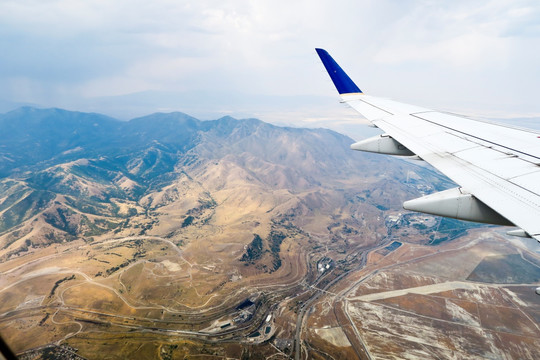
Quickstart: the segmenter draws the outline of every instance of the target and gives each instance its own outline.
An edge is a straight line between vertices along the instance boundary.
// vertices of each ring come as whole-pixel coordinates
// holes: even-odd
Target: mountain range
[[[149,212],[184,198],[182,220],[192,213],[201,212],[200,203],[220,205],[233,201],[231,197],[217,203],[213,192],[238,190],[243,197],[252,191],[258,192],[254,197],[281,191],[288,193],[287,198],[292,198],[304,192],[314,202],[324,202],[314,190],[337,188],[348,191],[339,200],[346,203],[350,188],[362,188],[360,184],[379,179],[379,190],[372,191],[370,203],[390,207],[397,205],[395,196],[382,190],[399,183],[399,177],[405,177],[398,162],[388,158],[351,152],[348,147],[352,140],[331,130],[276,127],[255,119],[238,120],[226,117],[211,121],[201,121],[182,113],[158,113],[124,122],[100,114],[75,112],[58,109],[40,109],[24,107],[0,116],[0,255],[5,258],[34,246],[44,246],[53,242],[67,241],[81,237],[89,238],[110,232],[125,234],[134,233],[130,216],[145,214],[140,234],[151,229]],[[189,183],[179,190],[178,181]],[[167,228],[169,235],[175,229]],[[355,178],[358,184],[350,183]]]

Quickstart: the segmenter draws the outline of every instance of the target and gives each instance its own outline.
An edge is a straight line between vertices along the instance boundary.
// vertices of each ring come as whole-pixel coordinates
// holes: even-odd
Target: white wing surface
[[[399,155],[416,155],[446,175],[461,187],[456,189],[426,196],[405,203],[404,208],[461,219],[507,225],[515,225],[522,229],[513,233],[532,237],[540,241],[540,133],[532,130],[519,129],[470,119],[460,116],[400,103],[363,94],[325,50],[316,49],[343,100],[387,134],[351,145],[352,149]]]

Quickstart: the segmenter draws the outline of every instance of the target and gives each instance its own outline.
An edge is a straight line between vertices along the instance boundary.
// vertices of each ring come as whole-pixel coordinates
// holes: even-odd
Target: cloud
[[[326,47],[359,84],[361,88],[373,93],[423,105],[466,112],[508,114],[540,112],[536,99],[540,87],[537,83],[540,42],[540,7],[536,1],[516,0],[458,1],[446,2],[426,0],[410,1],[381,0],[377,1],[340,0],[336,1],[202,0],[198,1],[158,0],[152,1],[130,0],[5,0],[0,3],[0,40],[3,50],[0,56],[0,98],[11,101],[34,102],[49,106],[82,107],[89,98],[155,92],[226,92],[236,99],[251,99],[246,94],[267,98],[257,103],[266,120],[282,121],[286,113],[299,124],[303,118],[316,119],[320,109],[309,111],[313,104],[293,102],[284,110],[284,102],[275,103],[275,96],[313,96],[334,96],[334,89],[313,51],[315,47]],[[199,105],[217,111],[225,109],[204,96]],[[170,106],[154,98],[156,109]],[[239,108],[253,109],[246,103],[235,102]],[[94,111],[108,111],[106,107]]]
[[[513,39],[512,33],[516,34],[517,29],[524,23],[528,23],[531,16],[535,11],[528,7],[519,7],[519,2],[498,1],[478,2],[456,2],[442,7],[440,2],[428,2],[423,6],[416,7],[411,12],[394,23],[387,34],[384,45],[375,56],[375,61],[390,64],[413,62],[458,68],[475,68],[490,66],[500,66],[506,63],[512,54],[511,48]],[[532,27],[529,23],[525,28]]]

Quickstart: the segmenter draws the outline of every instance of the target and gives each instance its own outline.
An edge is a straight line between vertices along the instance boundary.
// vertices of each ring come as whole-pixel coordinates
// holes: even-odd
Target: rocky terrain
[[[17,353],[29,356],[41,352],[70,352],[84,358],[99,358],[101,353],[113,358],[175,358],[190,354],[236,358],[279,357],[328,354],[358,356],[357,343],[349,337],[347,327],[327,327],[347,315],[352,325],[364,322],[369,333],[357,337],[377,343],[373,328],[381,325],[361,317],[365,309],[377,306],[406,306],[392,304],[389,296],[363,299],[369,294],[438,283],[442,278],[428,273],[409,281],[408,272],[388,277],[394,282],[371,281],[356,283],[356,276],[382,271],[397,254],[420,257],[438,253],[438,244],[452,244],[475,226],[402,211],[402,201],[453,185],[448,180],[425,166],[393,158],[349,151],[351,139],[326,129],[281,128],[253,119],[238,120],[228,117],[204,122],[181,113],[157,114],[122,122],[100,115],[53,109],[23,108],[0,116],[0,332]],[[537,281],[535,268],[519,261],[511,247],[503,252],[488,252],[475,263],[480,268],[459,272],[459,280],[496,283],[508,278],[500,270],[494,278],[490,269],[518,264],[528,272],[523,281]],[[336,321],[317,317],[313,310],[334,303]],[[328,300],[320,290],[349,297],[351,303],[341,303],[341,297]],[[384,354],[386,347],[371,347],[372,354]],[[315,321],[318,325],[306,332],[305,326]],[[534,334],[535,328],[528,325],[525,334]],[[521,342],[521,348],[535,347]],[[482,227],[478,233],[493,231]],[[414,299],[420,305],[425,298]]]
[[[341,193],[341,200],[331,199],[335,194],[325,194],[321,189],[339,188],[343,191],[356,180],[360,183],[379,179],[389,171],[387,164],[392,161],[381,157],[355,157],[345,148],[352,140],[327,130],[280,128],[254,120],[237,120],[230,118],[202,122],[181,113],[156,114],[126,122],[120,122],[100,115],[76,113],[56,109],[44,110],[23,108],[0,117],[0,126],[3,130],[0,139],[1,206],[0,211],[1,256],[4,260],[27,249],[81,238],[87,240],[112,231],[117,235],[171,234],[188,226],[199,224],[210,212],[227,205],[243,209],[244,214],[251,213],[250,206],[265,207],[271,218],[286,216],[291,207],[297,212],[313,210],[325,201],[343,201],[348,194],[354,202],[354,194]],[[397,204],[382,187],[392,186],[385,181],[371,195],[368,204]],[[159,211],[173,207],[181,219],[180,224],[158,226]],[[297,201],[281,211],[275,208],[289,201]],[[400,167],[394,167],[392,175],[400,175]],[[278,204],[274,204],[276,192],[281,192]],[[245,221],[241,212],[236,217]]]

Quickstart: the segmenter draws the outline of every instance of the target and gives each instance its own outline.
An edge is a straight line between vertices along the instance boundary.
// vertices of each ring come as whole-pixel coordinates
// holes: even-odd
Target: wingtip
[[[362,93],[362,92],[349,76],[345,72],[337,63],[327,51],[321,48],[315,48],[315,49],[327,71],[340,95],[341,94]]]

